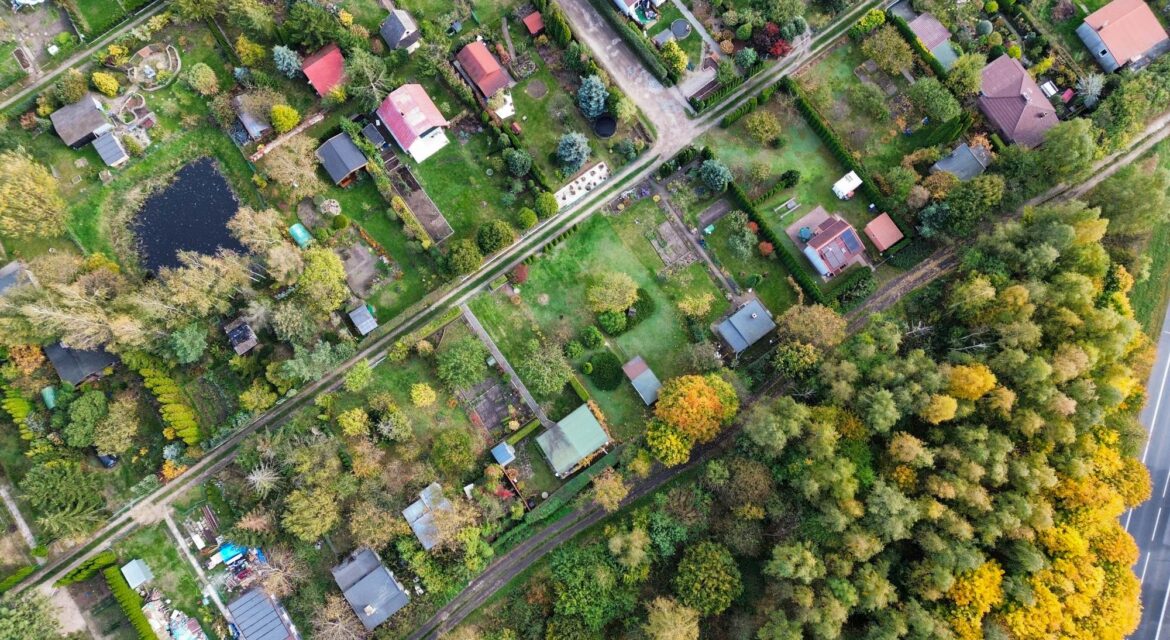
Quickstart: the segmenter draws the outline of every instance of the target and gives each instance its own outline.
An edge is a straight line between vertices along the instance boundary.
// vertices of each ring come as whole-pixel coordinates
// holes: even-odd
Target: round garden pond
[[[617,127],[617,121],[612,115],[604,114],[596,119],[593,124],[594,131],[600,138],[609,138],[615,134]]]
[[[673,21],[670,28],[672,33],[676,39],[680,40],[684,39],[691,34],[692,28],[691,24],[685,19],[680,18]]]
[[[162,268],[180,266],[178,252],[187,251],[210,255],[221,248],[242,252],[243,247],[228,230],[227,223],[237,212],[239,204],[227,181],[211,158],[201,158],[179,169],[170,185],[147,198],[134,222],[134,231],[137,238],[143,266],[153,273]]]

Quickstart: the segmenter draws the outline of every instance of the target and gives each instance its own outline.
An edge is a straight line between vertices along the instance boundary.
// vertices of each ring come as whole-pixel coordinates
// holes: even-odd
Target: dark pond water
[[[220,248],[242,251],[242,245],[228,232],[227,223],[238,209],[238,202],[227,181],[210,158],[203,158],[181,168],[170,186],[148,198],[136,218],[135,229],[143,265],[153,273],[164,267],[179,266],[178,252],[186,250],[212,255]]]

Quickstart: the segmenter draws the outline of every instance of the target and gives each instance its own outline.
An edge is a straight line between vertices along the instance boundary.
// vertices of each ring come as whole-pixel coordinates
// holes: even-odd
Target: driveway
[[[685,98],[678,89],[665,87],[651,74],[606,20],[596,12],[588,0],[557,0],[574,31],[587,47],[595,53],[595,59],[609,74],[611,78],[653,124],[657,131],[657,136],[667,147],[661,150],[664,157],[670,157],[698,134],[698,127],[687,115],[688,106]]]

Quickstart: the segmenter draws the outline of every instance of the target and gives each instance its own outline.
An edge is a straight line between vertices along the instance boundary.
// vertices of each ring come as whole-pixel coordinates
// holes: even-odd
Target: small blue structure
[[[57,404],[57,396],[55,387],[51,386],[46,386],[41,391],[41,396],[44,403],[48,409],[53,410]]]
[[[502,467],[514,461],[516,456],[514,447],[505,440],[492,448],[491,453],[497,464]]]

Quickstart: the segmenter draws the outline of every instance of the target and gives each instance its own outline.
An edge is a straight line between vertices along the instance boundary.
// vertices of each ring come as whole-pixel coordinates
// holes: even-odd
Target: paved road
[[[1141,598],[1143,611],[1140,626],[1131,637],[1137,640],[1161,640],[1162,635],[1170,636],[1166,617],[1170,592],[1170,396],[1170,330],[1164,330],[1158,338],[1157,356],[1147,387],[1147,405],[1139,417],[1149,431],[1149,439],[1142,455],[1142,461],[1150,470],[1153,488],[1152,498],[1123,516],[1122,523],[1134,538],[1141,551],[1136,569],[1142,584]]]

